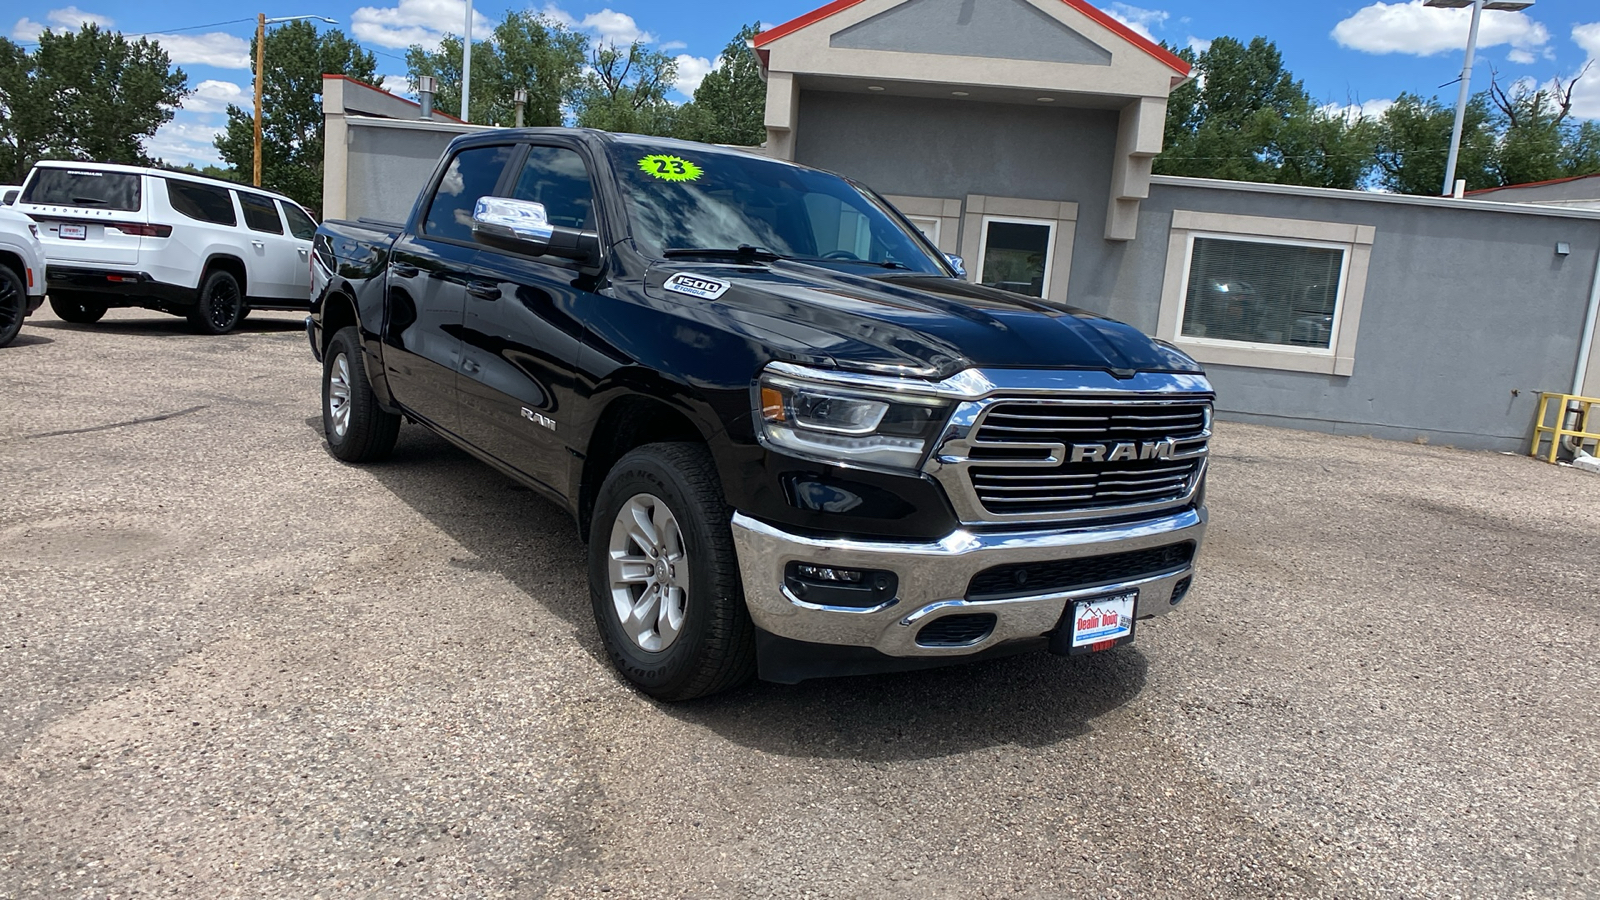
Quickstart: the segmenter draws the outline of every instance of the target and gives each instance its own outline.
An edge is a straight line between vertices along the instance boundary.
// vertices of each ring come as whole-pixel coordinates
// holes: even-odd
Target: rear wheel
[[[222,335],[232,331],[242,319],[245,306],[243,294],[235,277],[225,270],[215,270],[207,274],[202,284],[197,305],[188,317],[194,330],[199,334]]]
[[[105,303],[93,299],[89,295],[72,292],[62,292],[50,291],[49,302],[54,313],[64,321],[75,324],[92,324],[102,318],[108,308]]]
[[[325,436],[331,451],[336,457],[349,462],[372,462],[386,457],[396,444],[401,418],[380,408],[368,380],[357,327],[350,326],[339,330],[334,336],[324,357],[323,402],[323,421]]]
[[[608,474],[597,498],[589,540],[591,597],[595,618],[608,655],[621,674],[645,693],[666,701],[686,700],[731,689],[749,680],[755,671],[754,627],[745,604],[729,523],[730,517],[711,456],[705,446],[687,443],[649,444],[626,455]]]
[[[28,300],[23,280],[14,270],[6,266],[0,266],[0,347],[7,345],[17,336],[27,311]]]

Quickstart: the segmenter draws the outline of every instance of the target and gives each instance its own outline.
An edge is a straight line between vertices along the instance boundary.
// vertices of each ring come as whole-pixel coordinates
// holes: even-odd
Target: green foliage
[[[764,118],[766,85],[760,74],[760,63],[750,43],[761,30],[758,22],[743,27],[723,49],[717,64],[696,89],[693,100],[679,108],[675,124],[676,136],[689,140],[740,146],[757,146],[765,140]]]
[[[152,164],[142,145],[161,126],[172,119],[175,108],[188,93],[186,73],[171,67],[169,57],[156,43],[144,38],[130,42],[121,33],[105,31],[90,23],[76,33],[43,32],[33,53],[0,37],[0,176],[19,181],[35,161],[46,158],[92,160],[102,162],[145,165]]]
[[[371,82],[376,76],[376,58],[336,28],[320,32],[311,23],[299,20],[266,31],[263,97],[262,186],[289,195],[308,209],[320,212],[323,186],[323,119],[321,93],[323,74],[336,74]],[[235,171],[253,176],[254,110],[228,106],[226,131],[215,142],[222,158]],[[257,54],[254,39],[251,48],[252,69]]]
[[[252,176],[248,173],[241,173],[229,168],[207,165],[203,167],[198,167],[190,163],[178,166],[163,163],[160,167],[189,174],[244,184],[249,183]]]
[[[514,97],[517,88],[528,90],[528,101],[524,111],[525,126],[558,126],[563,124],[563,106],[571,102],[580,83],[586,42],[583,36],[543,16],[524,11],[511,11],[493,30],[493,41],[473,41],[471,122],[509,126],[515,122]],[[459,36],[447,34],[436,52],[414,45],[406,53],[410,89],[415,90],[420,76],[428,75],[437,78],[435,110],[460,117],[461,105],[463,42]]]
[[[1374,158],[1376,180],[1383,188],[1397,193],[1439,195],[1442,191],[1455,109],[1442,105],[1437,97],[1427,99],[1403,93],[1380,119],[1380,134]],[[1480,94],[1470,99],[1465,115],[1456,178],[1466,180],[1468,189],[1474,190],[1501,184],[1494,170],[1497,137],[1490,119],[1487,96]]]
[[[575,104],[577,126],[620,132],[655,135],[673,134],[677,107],[665,98],[676,76],[676,61],[664,54],[646,49],[637,41],[626,49],[609,46],[598,47],[592,52],[589,67],[576,93]]]

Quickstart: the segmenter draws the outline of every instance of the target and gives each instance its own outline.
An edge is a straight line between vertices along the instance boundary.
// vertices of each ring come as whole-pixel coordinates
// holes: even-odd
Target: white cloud
[[[214,145],[217,135],[225,129],[181,112],[174,120],[161,127],[145,144],[145,150],[149,155],[174,164],[192,163],[197,166],[221,165],[222,161]]]
[[[701,57],[696,57],[686,54],[679,54],[675,59],[677,66],[676,89],[687,97],[691,97],[705,77],[723,62],[720,57],[714,61]]]
[[[1331,103],[1321,106],[1321,111],[1330,116],[1343,116],[1347,122],[1353,123],[1362,117],[1370,120],[1380,118],[1386,110],[1395,104],[1393,99],[1377,99],[1356,103],[1345,104]]]
[[[640,29],[632,16],[606,8],[579,19],[553,3],[548,3],[539,11],[542,16],[576,31],[585,31],[591,33],[595,45],[626,47],[637,41],[642,44],[654,43],[658,37],[654,34]],[[663,50],[677,49],[687,47],[684,42],[674,42],[669,46],[663,46]]]
[[[683,41],[670,41],[659,44],[659,49],[663,52],[669,52],[675,50],[687,49],[689,45]]]
[[[1202,39],[1191,35],[1187,38],[1186,45],[1191,50],[1197,55],[1202,54],[1209,50],[1212,44],[1212,40],[1208,39]]]
[[[110,17],[81,10],[74,6],[49,11],[46,15],[47,24],[38,22],[25,17],[19,20],[13,28],[12,37],[17,40],[29,42],[37,41],[42,32],[48,28],[57,33],[68,32],[77,32],[84,24],[94,24],[104,28],[112,28],[116,22]]]
[[[1515,48],[1507,53],[1507,60],[1511,63],[1524,65],[1534,63],[1538,57],[1531,51],[1519,48]]]
[[[1152,41],[1156,40],[1151,28],[1161,27],[1170,16],[1167,11],[1146,9],[1119,2],[1111,2],[1103,7],[1105,12],[1143,37]]]
[[[1341,46],[1373,54],[1401,53],[1422,56],[1464,50],[1470,26],[1471,9],[1435,8],[1425,7],[1422,0],[1390,3],[1376,1],[1335,25],[1331,35]],[[1489,10],[1482,14],[1478,44],[1480,48],[1509,45],[1516,51],[1529,53],[1544,46],[1550,38],[1547,28],[1524,13]]]
[[[224,112],[229,104],[244,106],[247,99],[243,88],[236,83],[217,80],[204,80],[199,83],[192,94],[183,100],[182,109],[197,113],[217,113]]]
[[[1581,69],[1582,77],[1573,91],[1573,114],[1586,119],[1600,119],[1600,22],[1576,25],[1571,32],[1572,40],[1585,51],[1587,69]]]
[[[157,43],[166,51],[174,65],[204,65],[218,68],[247,70],[251,68],[250,42],[240,37],[218,32],[201,34],[151,34],[143,36]]]
[[[360,7],[352,14],[351,31],[358,40],[390,48],[405,48],[417,43],[430,50],[436,49],[445,34],[461,35],[466,29],[466,0],[400,0],[395,7]],[[493,22],[475,8],[473,14],[473,34],[475,42],[488,37],[493,30]]]
[[[403,75],[382,75],[378,85],[382,89],[390,93],[402,96],[408,95],[410,90],[408,78]]]

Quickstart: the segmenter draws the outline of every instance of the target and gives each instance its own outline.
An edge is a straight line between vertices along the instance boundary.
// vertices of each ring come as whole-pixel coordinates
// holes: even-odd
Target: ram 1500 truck
[[[1124,324],[1060,304],[974,284],[879,194],[836,175],[734,149],[585,130],[519,129],[465,135],[451,143],[403,226],[329,220],[315,235],[309,341],[323,368],[323,423],[332,453],[352,463],[380,459],[393,448],[402,419],[417,423],[569,511],[587,541],[592,607],[605,650],[625,678],[654,697],[675,701],[725,690],[755,675],[775,681],[931,666],[1033,649],[1068,654],[1106,649],[1132,639],[1139,620],[1166,613],[1186,596],[1207,517],[1203,499],[1214,393],[1194,360]]]

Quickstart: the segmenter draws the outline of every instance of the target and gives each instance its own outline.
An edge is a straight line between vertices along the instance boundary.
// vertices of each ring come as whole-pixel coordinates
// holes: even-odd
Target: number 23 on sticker
[[[674,155],[652,154],[640,159],[638,163],[640,169],[647,174],[658,179],[676,182],[695,181],[702,175],[702,169],[694,163]]]

